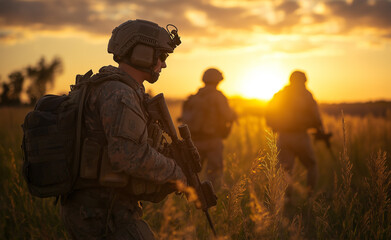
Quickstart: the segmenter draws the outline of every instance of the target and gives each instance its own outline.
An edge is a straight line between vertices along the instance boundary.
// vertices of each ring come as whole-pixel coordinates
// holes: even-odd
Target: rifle
[[[147,108],[151,118],[161,126],[164,132],[168,134],[172,141],[169,147],[171,156],[181,168],[187,179],[188,185],[194,189],[198,197],[199,203],[196,207],[202,209],[206,216],[209,224],[215,236],[216,234],[211,218],[208,212],[208,208],[215,206],[217,203],[217,197],[210,181],[201,182],[198,175],[202,168],[198,151],[193,142],[191,136],[188,126],[184,124],[178,127],[179,132],[182,139],[179,139],[173,122],[164,98],[164,94],[160,93],[147,101]]]

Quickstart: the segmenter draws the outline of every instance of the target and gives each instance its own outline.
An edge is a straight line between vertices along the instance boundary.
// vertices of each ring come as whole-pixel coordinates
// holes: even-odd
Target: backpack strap
[[[77,76],[76,74],[76,79],[75,84],[70,86],[71,90],[72,91],[73,91],[81,87],[90,82],[91,76],[93,75],[93,71],[91,69],[83,75],[78,74]]]
[[[87,82],[88,83],[90,79],[93,74],[93,70],[89,70],[86,74],[82,75],[77,75],[76,78],[76,84],[71,86],[71,91],[78,89],[80,89],[81,93],[80,102],[79,100],[78,107],[77,119],[76,130],[76,138],[74,162],[80,162],[81,145],[82,137],[82,124],[84,105],[86,97],[88,86]],[[79,172],[80,170],[80,164],[74,164],[74,167],[73,172]],[[74,189],[74,187],[77,181],[78,177],[74,177],[72,184],[72,189]]]

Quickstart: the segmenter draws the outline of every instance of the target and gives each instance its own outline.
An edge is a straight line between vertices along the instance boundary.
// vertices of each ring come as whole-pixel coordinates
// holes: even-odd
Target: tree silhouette
[[[45,58],[41,57],[36,66],[29,66],[18,71],[15,71],[8,75],[8,82],[0,80],[2,91],[0,95],[0,105],[20,105],[21,103],[20,97],[23,93],[23,87],[25,82],[25,78],[29,80],[29,85],[26,92],[30,100],[30,104],[35,104],[37,100],[45,94],[48,87],[53,87],[55,82],[55,78],[57,74],[61,73],[63,69],[63,65],[61,59],[57,57],[52,60],[52,62],[46,63]]]
[[[27,77],[30,79],[31,83],[26,92],[30,100],[30,104],[35,104],[37,100],[45,94],[48,86],[53,88],[56,75],[62,72],[63,68],[61,59],[57,57],[53,59],[51,63],[46,63],[45,59],[46,58],[42,57],[36,66],[30,66],[26,68]]]
[[[1,105],[8,105],[9,103],[9,93],[10,89],[9,84],[8,84],[4,82],[3,84],[2,82],[2,89],[3,89],[2,93],[0,97],[1,101]]]
[[[10,80],[10,85],[9,83],[11,90],[10,88],[9,97],[10,103],[8,104],[14,105],[18,105],[21,103],[20,100],[20,96],[22,92],[23,88],[23,85],[25,78],[22,73],[23,72],[17,71],[15,71],[8,76]]]
[[[21,71],[16,71],[8,75],[9,79],[8,83],[4,82],[2,83],[2,87],[3,91],[0,98],[1,100],[1,105],[18,105],[22,102],[20,102],[20,97],[23,87],[24,77]]]

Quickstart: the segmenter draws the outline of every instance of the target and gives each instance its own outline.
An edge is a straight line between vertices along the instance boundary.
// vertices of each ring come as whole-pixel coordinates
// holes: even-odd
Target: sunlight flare
[[[254,68],[245,73],[242,79],[243,83],[241,91],[244,97],[249,98],[255,98],[264,100],[268,100],[272,98],[274,94],[282,88],[285,84],[287,82],[286,77],[283,72],[279,69],[275,67],[265,67],[261,68]]]

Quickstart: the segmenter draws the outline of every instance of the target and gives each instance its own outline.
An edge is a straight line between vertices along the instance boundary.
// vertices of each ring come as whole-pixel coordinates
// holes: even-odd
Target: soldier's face
[[[162,61],[159,57],[156,65],[154,68],[154,70],[156,73],[160,73],[162,68],[166,68],[167,66],[165,61]]]
[[[154,70],[154,71],[157,75],[157,77],[155,76],[156,79],[153,79],[152,81],[148,81],[152,83],[156,81],[157,81],[158,77],[159,79],[160,73],[162,68],[166,68],[167,66],[165,62],[166,61],[161,61],[161,59],[159,58],[156,65],[155,66],[153,70]]]
[[[154,70],[155,74],[148,74],[148,77],[146,79],[149,83],[153,83],[157,81],[160,75],[161,69],[167,67],[166,63],[160,59],[158,59],[157,63],[153,69],[153,72]]]
[[[162,68],[166,68],[167,67],[166,62],[165,62],[168,56],[168,53],[162,52],[159,56],[156,64],[153,68],[154,74],[149,74],[150,79],[146,79],[148,82],[153,83],[157,81],[160,75]]]

